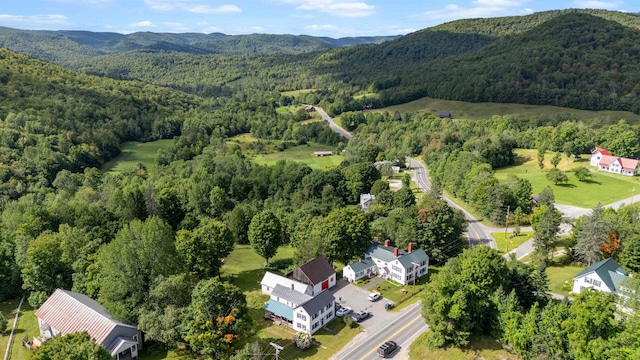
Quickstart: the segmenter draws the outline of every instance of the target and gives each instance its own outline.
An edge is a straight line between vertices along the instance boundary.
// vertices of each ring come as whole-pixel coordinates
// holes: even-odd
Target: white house
[[[289,272],[285,277],[268,272],[264,276],[261,282],[262,292],[270,295],[270,299],[265,305],[265,318],[269,318],[279,323],[288,325],[295,330],[312,334],[334,318],[335,301],[332,292],[326,291],[336,284],[336,272],[324,257],[318,257]]]
[[[141,335],[136,326],[125,324],[113,319],[99,303],[85,295],[61,289],[57,289],[41,306],[35,313],[37,318],[41,336],[34,338],[34,346],[38,346],[43,342],[57,335],[65,335],[77,332],[86,331],[95,342],[105,347],[112,357],[118,360],[133,359],[138,357],[138,352],[141,348]]]
[[[413,250],[410,242],[407,251],[400,250],[396,247],[391,247],[388,239],[384,244],[374,243],[368,248],[364,255],[364,259],[348,265],[343,268],[343,277],[350,281],[354,281],[366,276],[373,274],[392,280],[404,285],[408,284],[414,281],[414,275],[416,280],[428,273],[428,268],[429,256],[421,249]]]
[[[362,210],[365,211],[369,209],[373,203],[375,199],[375,195],[369,194],[360,194],[360,200],[359,205]]]
[[[613,258],[610,258],[596,263],[586,268],[574,277],[573,293],[578,294],[587,289],[591,289],[613,293],[617,295],[625,295],[619,292],[629,278],[627,271],[621,268]]]
[[[597,147],[592,150],[592,154],[590,160],[590,165],[597,167],[599,171],[604,171],[629,176],[637,175],[640,165],[640,161],[633,159],[612,156],[607,150]]]

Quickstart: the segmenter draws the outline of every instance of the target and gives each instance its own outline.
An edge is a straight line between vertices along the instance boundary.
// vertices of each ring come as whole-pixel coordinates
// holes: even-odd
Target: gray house
[[[58,335],[65,335],[77,332],[86,331],[95,342],[105,347],[112,357],[118,360],[134,359],[138,357],[138,352],[141,348],[141,334],[137,327],[119,322],[109,315],[102,305],[85,295],[61,289],[57,289],[35,313],[37,318],[40,331],[40,337],[34,337],[34,345],[37,346],[51,338]]]

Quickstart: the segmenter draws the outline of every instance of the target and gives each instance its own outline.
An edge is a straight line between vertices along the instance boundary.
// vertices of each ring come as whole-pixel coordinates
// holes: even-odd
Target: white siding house
[[[37,346],[55,336],[60,335],[65,335],[77,332],[87,331],[90,337],[98,344],[106,348],[114,359],[129,359],[138,357],[138,352],[141,348],[141,335],[136,326],[125,324],[113,319],[99,303],[85,295],[61,289],[57,289],[41,306],[35,313],[37,318],[41,336],[34,338],[33,344]]]
[[[414,280],[414,273],[416,280],[428,273],[429,256],[421,249],[413,250],[411,242],[406,252],[395,247],[391,247],[388,239],[384,244],[374,243],[368,248],[364,255],[364,260],[347,265],[343,269],[343,277],[350,281],[354,281],[371,274],[376,274],[387,279],[392,280],[404,285],[408,284]]]
[[[267,272],[261,282],[262,292],[270,295],[270,299],[265,305],[265,318],[269,318],[281,324],[286,324],[295,330],[312,334],[334,318],[335,300],[332,293],[327,290],[336,284],[336,276],[335,271],[325,258],[318,257],[302,265],[286,275],[286,277]]]
[[[592,289],[600,291],[609,292],[613,293],[617,295],[621,295],[620,290],[629,277],[627,271],[621,268],[613,258],[608,258],[610,259],[603,260],[590,266],[574,277],[573,293],[578,294],[587,289]]]
[[[597,147],[592,150],[592,154],[590,160],[590,165],[597,167],[599,171],[603,171],[629,176],[637,175],[640,165],[640,161],[633,159],[612,156],[607,150]]]

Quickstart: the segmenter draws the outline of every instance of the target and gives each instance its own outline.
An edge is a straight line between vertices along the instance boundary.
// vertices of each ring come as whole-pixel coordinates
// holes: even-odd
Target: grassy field
[[[627,198],[632,197],[634,187],[640,191],[640,177],[630,177],[600,172],[592,172],[592,176],[589,181],[579,182],[575,176],[569,170],[577,166],[583,166],[592,169],[585,155],[580,159],[562,160],[558,167],[561,171],[567,169],[569,182],[565,184],[555,185],[544,176],[552,166],[549,161],[553,157],[553,153],[547,153],[545,159],[545,170],[541,171],[537,165],[537,150],[525,149],[515,149],[516,165],[496,170],[496,178],[503,179],[512,174],[527,179],[531,182],[534,194],[539,193],[544,187],[549,186],[553,189],[555,197],[557,203],[577,206],[587,208],[592,208],[599,202],[604,205]]]
[[[491,234],[496,241],[497,246],[499,251],[503,252],[507,252],[511,250],[532,238],[534,232],[521,232],[518,237],[514,238],[511,237],[511,233],[508,233],[505,238],[505,233],[501,231],[502,232],[496,232]]]
[[[547,275],[550,283],[549,286],[549,291],[558,294],[568,296],[570,291],[562,289],[566,282],[572,284],[573,277],[586,268],[585,266],[579,266],[569,265],[567,266],[548,266],[546,269]]]
[[[150,170],[154,168],[154,161],[157,151],[161,149],[170,147],[173,143],[173,139],[164,139],[151,142],[143,143],[133,141],[124,143],[120,155],[113,159],[103,165],[101,170],[104,172],[118,172],[127,169],[134,168],[139,163],[143,164]]]
[[[307,93],[319,90],[320,89],[302,89],[300,90],[287,91],[283,91],[282,90],[281,95],[286,96],[290,96],[295,97],[301,94],[306,93]]]
[[[10,358],[13,360],[28,360],[31,356],[31,351],[22,346],[22,340],[26,334],[31,341],[34,336],[39,335],[37,320],[34,314],[34,309],[30,307],[25,298],[15,331]],[[0,310],[9,321],[8,329],[4,335],[0,336],[0,346],[1,356],[4,356],[9,336],[10,329],[13,324],[15,315],[20,299],[16,299],[0,303]]]
[[[309,144],[292,147],[283,151],[266,154],[260,154],[256,155],[253,161],[262,165],[272,165],[282,160],[295,161],[303,162],[314,169],[327,169],[337,167],[342,161],[344,157],[338,154],[334,154],[333,156],[319,157],[313,157],[313,151],[335,151],[335,148],[325,145],[310,143]]]
[[[414,303],[420,299],[420,292],[424,288],[424,284],[428,283],[432,275],[438,274],[440,267],[430,266],[429,265],[428,274],[419,279],[414,286],[413,283],[402,285],[389,281],[384,281],[370,288],[371,291],[376,291],[380,293],[384,299],[394,302],[396,305],[392,311],[398,311]],[[366,278],[360,280],[355,283],[358,286],[365,286],[370,280]]]
[[[391,113],[396,111],[403,112],[426,112],[437,114],[441,111],[450,111],[455,119],[489,119],[494,115],[538,116],[543,115],[551,115],[561,113],[567,113],[575,115],[578,120],[600,119],[604,119],[613,124],[622,118],[631,123],[636,123],[640,122],[640,115],[629,112],[619,111],[589,111],[551,106],[511,104],[503,103],[476,103],[457,101],[444,100],[425,97],[408,103],[372,110],[376,112],[383,112],[387,111]]]
[[[500,344],[492,338],[484,337],[472,340],[465,348],[459,349],[455,348],[439,349],[430,349],[428,345],[428,339],[431,333],[427,332],[418,337],[411,345],[409,354],[411,359],[448,360],[516,360],[520,358],[503,350]]]

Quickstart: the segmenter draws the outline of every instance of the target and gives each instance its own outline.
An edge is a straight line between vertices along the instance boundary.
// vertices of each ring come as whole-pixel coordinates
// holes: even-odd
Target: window
[[[593,286],[598,287],[602,286],[601,285],[601,281],[597,280],[593,280]]]
[[[313,314],[311,318],[313,320],[314,320],[318,317],[318,313],[314,314]]]
[[[588,277],[585,277],[584,280],[585,283],[592,284],[592,279]]]
[[[329,312],[328,314],[327,312],[326,319],[330,319],[333,315],[333,312]]]
[[[319,323],[314,323],[312,326],[312,330],[315,330],[319,325]]]
[[[305,331],[306,331],[306,325],[299,323],[297,323],[297,327],[302,330]]]
[[[305,321],[306,321],[306,316],[300,313],[297,313],[297,318],[302,320]]]

